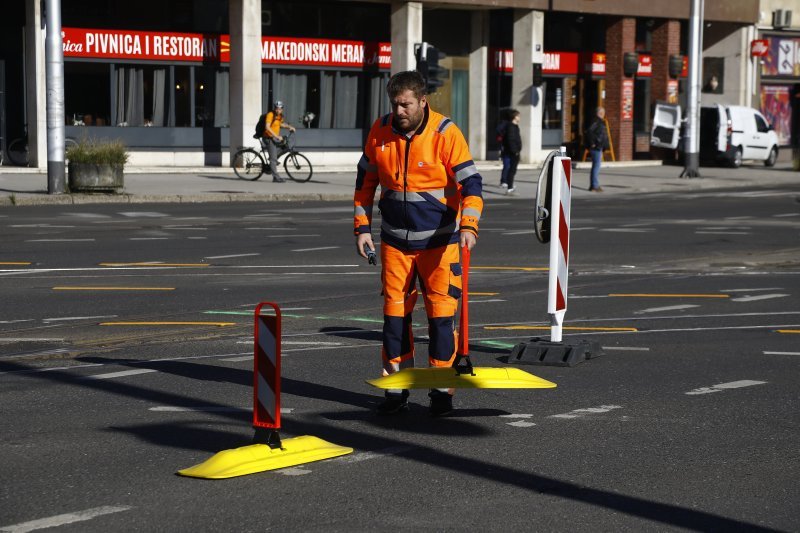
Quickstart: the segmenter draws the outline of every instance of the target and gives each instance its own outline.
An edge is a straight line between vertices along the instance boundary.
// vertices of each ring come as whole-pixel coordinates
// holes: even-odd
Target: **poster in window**
[[[624,79],[622,82],[622,120],[627,121],[633,120],[634,83],[633,79]]]
[[[792,115],[790,86],[782,85],[766,85],[761,87],[760,110],[775,131],[780,145],[789,145],[791,141],[791,123]]]
[[[702,93],[721,94],[724,92],[724,58],[706,57],[703,60],[703,78]]]

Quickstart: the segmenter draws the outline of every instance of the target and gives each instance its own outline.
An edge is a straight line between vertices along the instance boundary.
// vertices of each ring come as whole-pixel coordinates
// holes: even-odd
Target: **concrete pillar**
[[[635,52],[636,18],[611,18],[606,28],[606,69],[605,84],[606,96],[605,100],[606,108],[606,117],[608,121],[617,161],[627,161],[633,159],[633,126],[632,107],[629,119],[623,116],[623,108],[624,92],[628,90],[628,94],[632,99],[634,77],[628,78],[624,76],[623,65],[623,59],[625,52]]]
[[[261,107],[262,94],[261,71],[261,0],[229,0],[230,38],[230,152],[231,158],[239,146],[252,144],[253,127],[260,114],[264,112]]]
[[[469,110],[468,141],[471,153],[475,160],[485,160],[487,147],[488,83],[488,77],[489,11],[474,11],[471,16],[471,37],[469,61],[469,83],[468,106]]]
[[[541,157],[541,131],[543,100],[542,88],[533,86],[533,63],[542,63],[544,55],[543,48],[544,12],[515,8],[513,30],[513,50],[514,64],[512,78],[512,87],[511,106],[520,111],[520,128],[522,143],[521,162],[530,163]]]
[[[654,27],[652,35],[652,65],[651,100],[654,104],[657,101],[670,102],[670,98],[677,98],[678,79],[669,77],[669,59],[671,55],[678,55],[680,51],[680,20],[663,20]],[[677,103],[676,100],[670,103]]]
[[[392,49],[391,68],[391,74],[403,71],[414,70],[416,66],[414,51],[414,45],[422,42],[422,2],[407,2],[393,1],[391,5],[391,45]]]
[[[45,53],[45,29],[42,17],[42,9],[43,3],[38,0],[26,0],[25,53],[25,65],[26,117],[28,136],[29,166],[41,169],[46,169],[47,163],[47,137]]]

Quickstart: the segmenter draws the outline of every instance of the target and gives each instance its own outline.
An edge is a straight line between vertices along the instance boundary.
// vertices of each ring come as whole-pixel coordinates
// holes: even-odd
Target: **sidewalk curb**
[[[251,202],[302,201],[352,201],[352,195],[320,193],[285,194],[252,194],[248,193],[226,194],[180,195],[135,195],[122,193],[114,195],[66,194],[61,195],[21,196],[0,196],[0,206],[72,205],[107,204],[177,203],[190,204],[220,202]]]

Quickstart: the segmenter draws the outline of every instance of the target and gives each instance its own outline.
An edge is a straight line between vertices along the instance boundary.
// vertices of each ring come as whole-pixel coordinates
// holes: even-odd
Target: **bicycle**
[[[276,157],[276,165],[280,165],[280,158],[286,156],[283,161],[283,167],[288,177],[297,182],[308,182],[311,178],[314,171],[308,158],[294,148],[295,139],[294,132],[290,132],[278,146],[278,153]],[[270,173],[268,156],[265,152],[264,144],[260,142],[261,146],[260,152],[253,148],[247,147],[242,147],[235,153],[232,165],[237,176],[241,179],[253,181],[259,179],[264,173]]]
[[[11,141],[7,147],[6,152],[9,160],[13,165],[27,167],[29,164],[29,158],[27,134],[22,137],[17,138]],[[65,151],[72,147],[76,147],[79,143],[75,140],[66,136],[65,141]]]

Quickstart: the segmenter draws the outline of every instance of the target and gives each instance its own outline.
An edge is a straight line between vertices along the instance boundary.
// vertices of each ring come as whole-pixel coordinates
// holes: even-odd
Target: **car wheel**
[[[766,167],[770,167],[774,166],[777,160],[778,154],[778,150],[774,145],[770,151],[768,158],[763,162]]]
[[[742,164],[742,148],[738,146],[735,150],[733,155],[730,161],[731,166],[734,168],[739,168]]]

